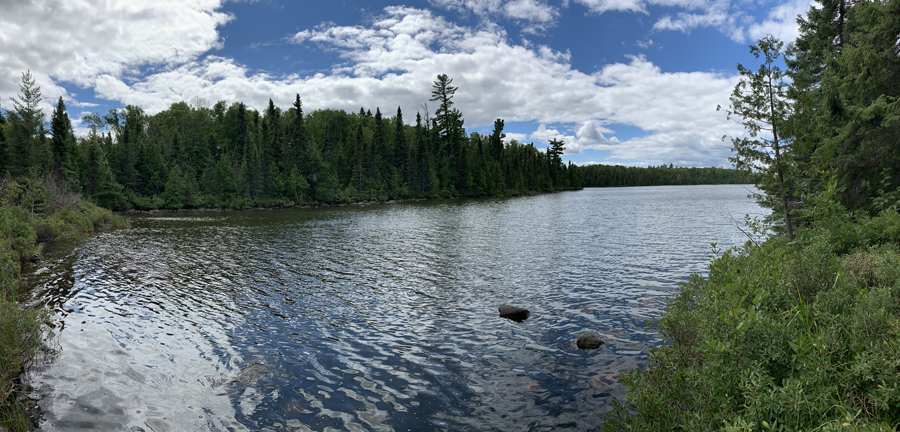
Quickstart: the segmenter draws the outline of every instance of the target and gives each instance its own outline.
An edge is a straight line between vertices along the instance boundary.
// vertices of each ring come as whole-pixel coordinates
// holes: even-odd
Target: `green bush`
[[[0,425],[12,431],[27,430],[27,421],[23,410],[16,402],[18,386],[18,377],[24,370],[28,369],[41,353],[43,346],[41,327],[45,317],[35,310],[22,310],[14,303],[6,301],[0,298]]]
[[[603,429],[609,431],[731,430],[736,431],[893,430],[900,425],[900,256],[896,235],[900,222],[895,210],[872,218],[856,218],[854,229],[846,230],[847,221],[800,230],[794,243],[780,236],[770,238],[759,247],[748,246],[725,252],[711,263],[707,279],[695,275],[682,285],[680,294],[668,300],[666,313],[656,324],[666,343],[651,352],[651,368],[631,372],[622,380],[630,392],[624,405],[617,402]],[[837,241],[840,231],[850,232],[849,241]]]
[[[43,314],[35,310],[20,309],[16,303],[19,297],[22,262],[36,258],[44,243],[62,238],[73,237],[102,228],[126,225],[123,218],[72,195],[67,186],[57,183],[49,176],[46,180],[28,178],[12,181],[4,179],[0,180],[0,425],[12,431],[27,430],[28,426],[23,407],[17,403],[17,379],[32,363],[43,348],[42,333]]]

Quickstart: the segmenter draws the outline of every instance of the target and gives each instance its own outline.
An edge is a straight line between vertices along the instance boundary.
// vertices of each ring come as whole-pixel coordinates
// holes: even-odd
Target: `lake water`
[[[42,413],[41,430],[214,430],[368,430],[379,431],[460,430],[483,431],[542,430],[589,430],[600,426],[613,398],[625,395],[617,376],[631,368],[646,367],[649,350],[660,344],[660,336],[646,326],[691,272],[705,272],[712,241],[727,247],[746,241],[737,226],[745,214],[762,212],[747,196],[748,185],[596,189],[516,198],[425,201],[359,207],[129,215],[131,226],[49,249],[46,261],[28,276],[33,303],[45,304],[51,312],[57,358],[31,373],[32,397]],[[598,331],[608,343],[595,351],[576,349],[576,336],[587,330]],[[532,317],[520,323],[498,317],[500,303],[530,308]]]

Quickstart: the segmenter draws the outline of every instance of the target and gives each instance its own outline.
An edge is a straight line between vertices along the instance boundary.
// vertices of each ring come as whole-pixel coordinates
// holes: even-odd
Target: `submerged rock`
[[[597,332],[589,331],[580,335],[576,340],[576,344],[579,349],[588,350],[596,349],[605,343]]]
[[[526,309],[518,307],[506,305],[500,305],[499,308],[499,313],[500,317],[506,318],[517,322],[521,322],[529,318],[530,314],[530,311]]]
[[[260,363],[255,362],[241,369],[235,378],[228,379],[227,377],[213,382],[213,387],[237,383],[250,383],[272,373],[268,367]]]
[[[232,380],[235,382],[243,382],[245,383],[254,381],[266,375],[272,374],[270,370],[267,366],[259,363],[253,363],[248,366],[242,369],[241,370],[236,379]]]

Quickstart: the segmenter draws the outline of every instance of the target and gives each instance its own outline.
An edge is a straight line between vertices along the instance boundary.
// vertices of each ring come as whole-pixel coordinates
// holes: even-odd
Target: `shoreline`
[[[247,210],[270,210],[293,209],[303,209],[345,207],[351,206],[356,207],[366,207],[374,205],[378,205],[395,204],[407,202],[433,201],[444,200],[467,199],[500,198],[507,198],[548,194],[563,192],[572,192],[585,189],[569,189],[541,192],[535,192],[531,191],[519,194],[501,195],[433,197],[380,200],[357,201],[344,203],[327,203],[315,205],[302,205],[263,207],[234,208],[226,207],[207,207],[172,209],[164,209],[166,208],[144,210],[134,209],[112,212],[116,214],[156,214],[202,212],[240,211]]]

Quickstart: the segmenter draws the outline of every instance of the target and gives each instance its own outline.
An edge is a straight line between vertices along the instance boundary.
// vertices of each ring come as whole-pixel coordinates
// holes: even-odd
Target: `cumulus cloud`
[[[94,87],[99,77],[109,76],[120,80],[138,75],[143,66],[164,67],[181,64],[222,45],[215,28],[231,20],[231,16],[217,11],[223,0],[155,0],[151,2],[67,0],[4,0],[0,5],[0,96],[8,97],[17,94],[21,71],[31,69],[47,100],[67,96],[64,89],[55,83],[61,81],[71,82],[81,87]]]
[[[711,72],[667,73],[643,57],[635,56],[587,74],[570,66],[571,53],[539,45],[512,44],[503,28],[486,20],[475,26],[461,26],[427,10],[404,7],[389,7],[365,25],[343,26],[327,23],[293,34],[289,39],[295,50],[323,50],[333,52],[342,60],[329,73],[306,76],[298,74],[276,75],[254,70],[232,59],[213,54],[222,43],[216,29],[232,17],[219,12],[217,0],[157,1],[150,5],[104,2],[99,11],[87,7],[87,1],[44,0],[12,7],[0,6],[0,40],[10,40],[14,34],[6,24],[13,21],[38,33],[48,30],[46,38],[24,37],[0,52],[0,73],[10,74],[31,67],[46,97],[64,94],[66,90],[53,82],[67,81],[92,90],[101,98],[142,106],[150,114],[167,108],[170,104],[199,97],[209,100],[241,101],[262,110],[271,97],[278,106],[287,107],[299,92],[307,109],[334,108],[355,112],[360,106],[391,112],[400,105],[410,120],[428,99],[435,75],[446,72],[459,88],[454,100],[469,126],[490,126],[497,117],[510,121],[534,121],[543,125],[529,135],[510,134],[509,138],[544,141],[556,137],[565,139],[569,155],[591,149],[603,150],[621,160],[640,159],[653,163],[700,164],[720,165],[728,153],[719,139],[731,126],[714,114],[716,105],[726,103],[737,78]],[[527,11],[537,1],[439,0],[448,7],[464,7],[476,13],[509,10]],[[48,15],[47,22],[22,16],[51,4],[66,11],[66,20]],[[646,132],[643,137],[620,140],[614,135],[618,124],[636,127]],[[15,80],[0,77],[3,94],[16,94]],[[128,15],[121,21],[108,19],[109,14]],[[54,33],[50,26],[68,26]]]
[[[799,34],[799,29],[796,23],[797,16],[806,14],[813,2],[812,0],[789,0],[785,3],[774,6],[762,21],[758,21],[745,11],[749,2],[738,0],[574,0],[575,3],[587,8],[590,13],[600,14],[613,11],[648,14],[648,6],[660,6],[682,9],[676,13],[664,15],[653,24],[653,31],[679,31],[687,33],[696,28],[713,27],[737,42],[743,43],[749,40],[756,40],[770,34],[786,42],[793,41]]]
[[[799,28],[796,21],[798,15],[805,16],[813,4],[813,0],[793,0],[777,6],[769,12],[766,19],[760,23],[753,23],[747,28],[746,33],[750,40],[758,40],[770,34],[783,41],[789,42],[795,40],[799,35]]]
[[[497,26],[465,27],[454,24],[427,11],[409,8],[386,8],[386,15],[369,26],[340,26],[328,25],[298,33],[294,38],[295,43],[311,44],[320,49],[336,50],[344,60],[325,81],[340,81],[347,85],[357,80],[376,79],[380,89],[385,87],[397,89],[383,93],[387,100],[405,106],[427,99],[433,77],[439,73],[447,73],[459,88],[455,101],[470,125],[490,125],[497,116],[512,121],[536,121],[543,124],[527,138],[545,143],[553,138],[566,140],[568,154],[576,154],[588,149],[603,149],[620,158],[631,158],[639,149],[649,160],[681,163],[690,160],[719,165],[728,152],[719,139],[731,127],[714,114],[717,104],[727,104],[728,96],[736,81],[735,77],[710,72],[666,73],[642,56],[629,57],[627,62],[609,64],[596,73],[586,74],[569,66],[570,54],[541,46],[526,47],[510,43],[503,30]],[[621,141],[614,136],[614,124],[636,126],[648,133],[644,138]],[[393,96],[394,91],[414,88],[418,90]],[[550,125],[567,125],[565,130]]]
[[[803,16],[807,13],[813,2],[812,0],[790,0],[786,3],[780,4],[771,9],[760,23],[740,9],[746,4],[738,1],[718,0],[702,6],[696,7],[700,12],[693,12],[681,11],[674,16],[666,15],[661,18],[654,24],[653,29],[657,31],[668,30],[687,32],[700,27],[712,27],[717,29],[728,36],[733,40],[741,43],[758,40],[769,34],[787,43],[799,37],[799,28],[796,22],[798,15]]]

